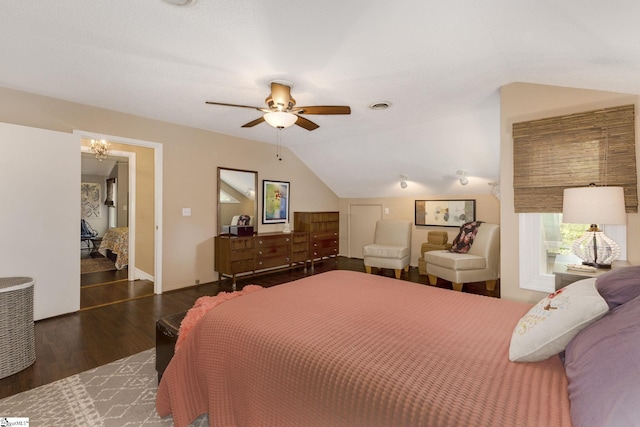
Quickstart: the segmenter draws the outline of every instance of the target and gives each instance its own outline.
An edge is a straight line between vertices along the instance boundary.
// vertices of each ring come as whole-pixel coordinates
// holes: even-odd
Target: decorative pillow
[[[610,310],[633,299],[640,295],[640,266],[631,266],[616,268],[611,271],[598,276],[596,283],[597,290],[607,302]]]
[[[509,360],[517,362],[534,362],[544,360],[563,351],[572,338],[581,330],[604,315],[608,312],[608,305],[595,288],[596,278],[588,278],[573,283],[547,296],[534,306],[520,319],[513,332],[509,350]]]
[[[460,233],[453,239],[452,246],[449,250],[450,252],[461,253],[467,253],[470,249],[473,243],[475,237],[477,233],[478,229],[482,223],[482,221],[476,221],[463,224],[460,228]]]
[[[567,346],[565,362],[566,373],[569,381],[568,390],[571,403],[571,417],[574,427],[626,426],[637,425],[640,418],[640,388],[637,383],[640,376],[640,296],[611,311],[604,317],[581,331]]]

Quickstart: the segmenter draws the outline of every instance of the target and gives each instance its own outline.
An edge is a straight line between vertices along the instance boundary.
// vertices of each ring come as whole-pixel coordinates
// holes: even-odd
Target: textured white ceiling
[[[448,2],[425,0],[327,0],[321,1],[197,0],[189,7],[177,7],[158,0],[61,1],[3,0],[0,16],[0,86],[7,87],[274,144],[277,131],[264,123],[248,130],[240,126],[260,116],[256,110],[205,105],[206,100],[263,107],[271,79],[284,79],[293,83],[292,94],[299,105],[351,105],[351,116],[306,116],[321,126],[312,133],[296,126],[282,131],[282,141],[341,197],[383,197],[490,192],[487,183],[499,179],[499,87],[512,82],[526,82],[640,94],[640,1],[567,0],[563,1],[463,0]],[[456,170],[466,169],[471,183],[465,188],[456,183]],[[393,106],[386,111],[370,111],[368,104],[388,100]],[[409,187],[403,191],[398,184],[401,173],[409,176]]]

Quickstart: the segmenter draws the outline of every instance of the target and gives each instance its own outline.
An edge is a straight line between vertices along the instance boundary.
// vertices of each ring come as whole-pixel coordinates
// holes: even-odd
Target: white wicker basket
[[[0,278],[0,379],[14,374],[26,368],[34,363],[36,357],[35,352],[35,344],[33,306],[34,280],[28,277],[11,277],[7,278]]]

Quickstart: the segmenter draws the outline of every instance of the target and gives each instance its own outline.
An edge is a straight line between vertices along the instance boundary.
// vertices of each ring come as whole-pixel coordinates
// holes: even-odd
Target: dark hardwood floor
[[[128,271],[126,267],[124,269],[83,274],[81,276],[80,305],[81,310],[84,310],[110,304],[123,302],[128,300],[150,296],[154,294],[154,282],[147,280],[128,281]],[[81,250],[81,259],[86,258],[104,257],[90,248]]]
[[[163,316],[188,310],[200,296],[216,294],[220,291],[231,291],[231,279],[226,279],[218,283],[211,283],[150,296],[134,298],[123,302],[108,304],[70,314],[37,321],[35,325],[36,360],[33,365],[18,373],[0,380],[0,398],[8,396],[58,380],[148,349],[155,346],[155,324],[157,319]],[[338,257],[337,260],[326,260],[316,264],[315,271],[305,271],[302,267],[291,270],[246,277],[238,279],[237,288],[241,289],[244,285],[253,284],[269,287],[326,271],[337,269],[351,270],[364,272],[363,260]],[[493,292],[486,291],[484,283],[464,284],[463,291],[496,297],[500,296],[500,283]],[[427,285],[427,276],[419,276],[417,268],[411,268],[409,273],[403,273],[402,279]],[[374,270],[374,274],[394,277],[393,270]],[[451,289],[451,283],[440,281],[436,286]]]

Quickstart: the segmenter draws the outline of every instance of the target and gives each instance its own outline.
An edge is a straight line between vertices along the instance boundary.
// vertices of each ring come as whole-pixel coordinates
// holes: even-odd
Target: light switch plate
[[[182,216],[191,216],[191,209],[189,208],[182,208]]]

